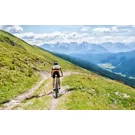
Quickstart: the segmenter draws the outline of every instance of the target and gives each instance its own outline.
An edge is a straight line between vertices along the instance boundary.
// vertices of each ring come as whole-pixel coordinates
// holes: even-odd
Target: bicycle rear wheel
[[[59,97],[58,96],[58,78],[59,77],[55,76],[55,98]]]

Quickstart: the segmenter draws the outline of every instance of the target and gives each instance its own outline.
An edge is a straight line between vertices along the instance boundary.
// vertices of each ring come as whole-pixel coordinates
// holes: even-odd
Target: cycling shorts
[[[54,79],[56,74],[59,79],[60,75],[59,71],[54,71],[52,76]]]

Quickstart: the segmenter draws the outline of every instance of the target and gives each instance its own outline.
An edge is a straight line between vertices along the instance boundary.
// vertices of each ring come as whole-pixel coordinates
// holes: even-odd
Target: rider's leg
[[[58,81],[59,88],[61,88],[60,83],[60,78],[59,76]]]
[[[55,79],[53,77],[53,90],[54,88],[54,83]]]

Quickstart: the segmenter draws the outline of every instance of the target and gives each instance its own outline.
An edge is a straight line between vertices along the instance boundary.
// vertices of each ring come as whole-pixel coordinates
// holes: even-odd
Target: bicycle
[[[55,77],[55,83],[54,87],[55,85],[54,91],[55,89],[55,98],[59,97],[58,96],[59,91],[58,82],[58,78],[56,74]]]

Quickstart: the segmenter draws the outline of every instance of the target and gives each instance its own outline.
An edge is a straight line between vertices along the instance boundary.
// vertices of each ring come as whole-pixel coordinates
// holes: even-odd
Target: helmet
[[[58,65],[58,62],[56,61],[54,61],[54,65]]]

